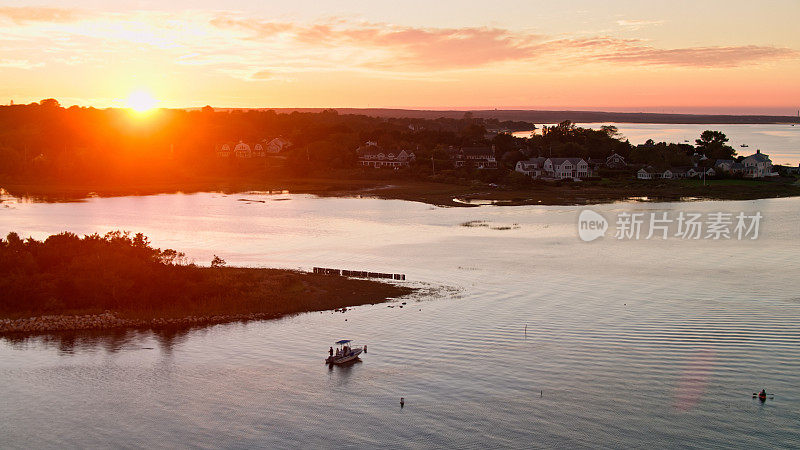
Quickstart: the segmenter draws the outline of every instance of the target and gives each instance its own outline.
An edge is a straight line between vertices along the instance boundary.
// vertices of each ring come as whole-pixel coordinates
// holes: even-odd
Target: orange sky
[[[68,2],[0,2],[0,102],[29,102],[53,96],[66,105],[125,106],[132,92],[149,92],[163,107],[265,107],[556,108],[694,112],[795,114],[800,105],[800,34],[796,30],[800,4],[797,0],[753,1],[567,1],[431,2],[340,1],[323,4],[301,0],[291,2],[247,1],[212,2],[208,0],[162,2],[122,0],[99,8],[95,0]]]

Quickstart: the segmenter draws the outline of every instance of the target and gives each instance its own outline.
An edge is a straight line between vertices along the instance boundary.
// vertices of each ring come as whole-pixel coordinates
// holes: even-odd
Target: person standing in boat
[[[329,356],[333,356],[334,351],[332,346],[331,348],[330,346],[329,351]]]

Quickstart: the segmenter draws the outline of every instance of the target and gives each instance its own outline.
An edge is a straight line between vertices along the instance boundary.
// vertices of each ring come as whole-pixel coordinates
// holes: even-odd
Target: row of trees
[[[132,235],[116,231],[101,236],[96,233],[82,238],[72,233],[61,233],[40,241],[30,238],[23,240],[15,233],[9,233],[6,239],[0,239],[0,302],[0,314],[23,311],[36,312],[93,309],[102,310],[158,307],[166,296],[187,301],[192,294],[197,292],[198,282],[205,288],[210,286],[185,270],[185,255],[170,249],[162,250],[153,247],[143,234]]]

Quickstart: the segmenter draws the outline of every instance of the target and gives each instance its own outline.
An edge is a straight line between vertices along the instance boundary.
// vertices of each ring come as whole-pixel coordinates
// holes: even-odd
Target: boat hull
[[[343,364],[354,361],[358,359],[363,350],[359,348],[358,349],[354,349],[346,355],[342,355],[336,356],[337,355],[330,356],[326,359],[326,363],[331,364]]]

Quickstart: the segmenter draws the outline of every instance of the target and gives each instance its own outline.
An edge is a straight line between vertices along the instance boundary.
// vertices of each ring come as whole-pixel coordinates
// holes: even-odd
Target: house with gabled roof
[[[613,169],[619,169],[627,167],[627,163],[625,162],[625,158],[615,152],[610,155],[610,156],[606,158],[605,163],[606,167]]]
[[[459,149],[449,149],[450,158],[453,162],[454,167],[472,167],[478,169],[496,169],[498,166],[495,154],[495,147],[481,146],[483,147],[463,147]]]
[[[545,173],[549,176],[558,180],[567,179],[575,179],[584,178],[589,176],[589,170],[588,163],[582,158],[548,158],[545,162],[543,167]]]
[[[648,166],[648,167],[640,169],[637,173],[637,179],[645,180],[649,180],[653,179],[660,178],[660,173],[656,172],[653,168]]]
[[[281,137],[277,137],[266,143],[266,151],[269,153],[279,153],[291,146],[291,142],[287,139]]]
[[[744,176],[750,178],[760,178],[778,175],[772,172],[772,162],[768,155],[764,154],[759,150],[754,154],[746,157],[741,161],[744,166]]]
[[[359,147],[356,151],[358,159],[358,165],[366,167],[379,168],[392,168],[397,169],[410,167],[410,163],[415,160],[415,153],[401,149],[385,149],[372,142],[368,142],[365,146]]]
[[[227,144],[220,144],[216,145],[216,151],[217,157],[222,158],[226,158],[230,157],[231,153],[231,149],[230,145],[226,143]]]
[[[539,178],[543,175],[544,171],[544,162],[548,159],[543,157],[538,157],[525,160],[518,161],[515,167],[515,171],[527,176],[534,178]]]

